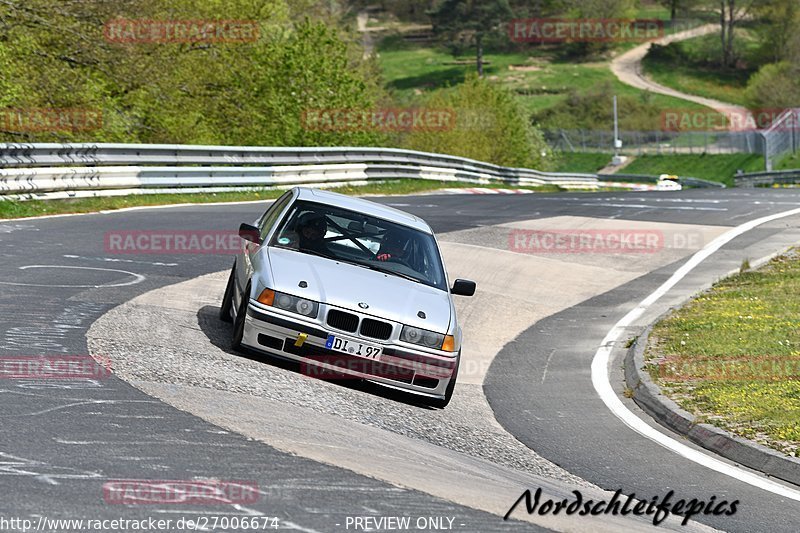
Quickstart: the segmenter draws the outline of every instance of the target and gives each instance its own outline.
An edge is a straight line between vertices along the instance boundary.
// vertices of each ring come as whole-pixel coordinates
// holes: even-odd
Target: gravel
[[[446,409],[438,410],[403,402],[409,398],[370,383],[321,381],[301,375],[296,366],[259,355],[234,353],[229,348],[232,327],[217,318],[219,302],[228,272],[221,272],[153,291],[113,309],[95,322],[87,336],[91,353],[110,357],[114,373],[123,380],[189,385],[261,397],[343,418],[430,443],[531,474],[588,487],[589,483],[546,460],[518,441],[497,423],[480,385],[458,384],[452,401]],[[184,302],[179,307],[167,304],[176,301]],[[190,304],[183,296],[192,293]],[[204,288],[198,295],[197,286]]]

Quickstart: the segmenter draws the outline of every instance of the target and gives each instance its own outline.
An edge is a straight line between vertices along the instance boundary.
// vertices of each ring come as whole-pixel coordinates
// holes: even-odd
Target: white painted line
[[[629,204],[607,203],[583,203],[582,206],[588,206],[593,207],[597,206],[608,207],[633,208],[661,209],[670,210],[686,210],[709,211],[728,211],[728,208],[701,207],[685,206],[686,207],[676,206],[656,206],[644,204]]]
[[[550,362],[556,350],[552,349],[549,354],[545,364],[541,380],[541,383],[544,384],[546,377],[549,365]]]
[[[320,533],[319,531],[312,529],[303,527],[293,522],[284,520],[283,519],[282,523],[285,527],[287,529],[295,530],[304,533]]]
[[[610,357],[613,346],[619,339],[625,329],[641,316],[647,309],[664,295],[698,265],[731,240],[758,226],[771,221],[790,216],[800,214],[800,208],[753,220],[738,226],[719,236],[697,252],[666,281],[615,324],[605,337],[595,355],[591,365],[592,383],[598,394],[609,410],[631,429],[662,446],[696,463],[718,472],[767,491],[795,500],[800,502],[800,491],[788,487],[694,449],[664,434],[647,424],[628,409],[617,396],[611,386],[609,372]]]
[[[135,278],[130,281],[121,283],[94,285],[61,285],[11,282],[0,281],[1,285],[26,286],[64,288],[103,288],[128,286],[140,283],[146,279],[145,276],[124,270],[91,267],[75,266],[53,265],[26,265],[18,268],[21,270],[40,268],[52,268],[77,269],[103,271],[124,273]]]
[[[34,226],[30,225],[16,224],[10,224],[0,223],[0,233],[10,233],[14,231],[24,231],[26,230],[31,231],[39,231],[39,229]],[[7,219],[10,220],[16,220],[14,219]]]
[[[87,257],[75,255],[64,254],[62,257],[66,258],[92,261],[113,262],[117,262],[139,264],[143,264],[155,266],[170,266],[168,267],[178,266],[178,263],[174,263],[152,262],[117,258],[99,257]]]

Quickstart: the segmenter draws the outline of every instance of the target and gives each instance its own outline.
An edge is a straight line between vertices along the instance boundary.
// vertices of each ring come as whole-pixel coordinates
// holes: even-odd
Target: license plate
[[[382,347],[369,344],[365,344],[355,340],[329,335],[325,345],[328,349],[368,359],[378,360],[382,352]]]

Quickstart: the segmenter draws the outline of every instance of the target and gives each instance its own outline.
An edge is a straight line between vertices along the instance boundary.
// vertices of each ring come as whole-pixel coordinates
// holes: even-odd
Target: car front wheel
[[[243,348],[242,343],[244,335],[244,331],[247,311],[249,302],[250,286],[249,283],[241,297],[234,322],[234,331],[231,345],[233,349],[238,351]]]
[[[445,391],[444,398],[438,399],[431,399],[427,402],[430,406],[438,408],[442,408],[446,407],[449,403],[453,395],[457,379],[458,372],[460,363],[460,353],[459,355],[459,359],[457,364],[455,368],[451,379]]]
[[[225,322],[232,322],[231,312],[233,301],[233,295],[235,288],[235,275],[236,265],[234,263],[228,280],[219,312],[219,318]]]

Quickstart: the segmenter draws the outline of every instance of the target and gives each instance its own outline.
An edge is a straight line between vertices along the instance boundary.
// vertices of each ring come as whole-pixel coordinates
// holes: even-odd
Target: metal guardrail
[[[460,157],[407,150],[379,148],[296,148],[114,144],[0,144],[0,199],[40,199],[116,195],[136,189],[140,193],[182,191],[211,187],[218,191],[249,187],[269,187],[302,184],[340,184],[392,178],[411,178],[479,182],[495,181],[518,185],[535,185],[552,184],[568,188],[597,188],[598,180],[595,174],[542,172],[530,169],[504,167]]]
[[[792,170],[774,171],[742,174],[735,177],[735,183],[737,187],[750,188],[760,186],[769,186],[777,184],[794,184],[800,182],[800,169],[790,169]]]

